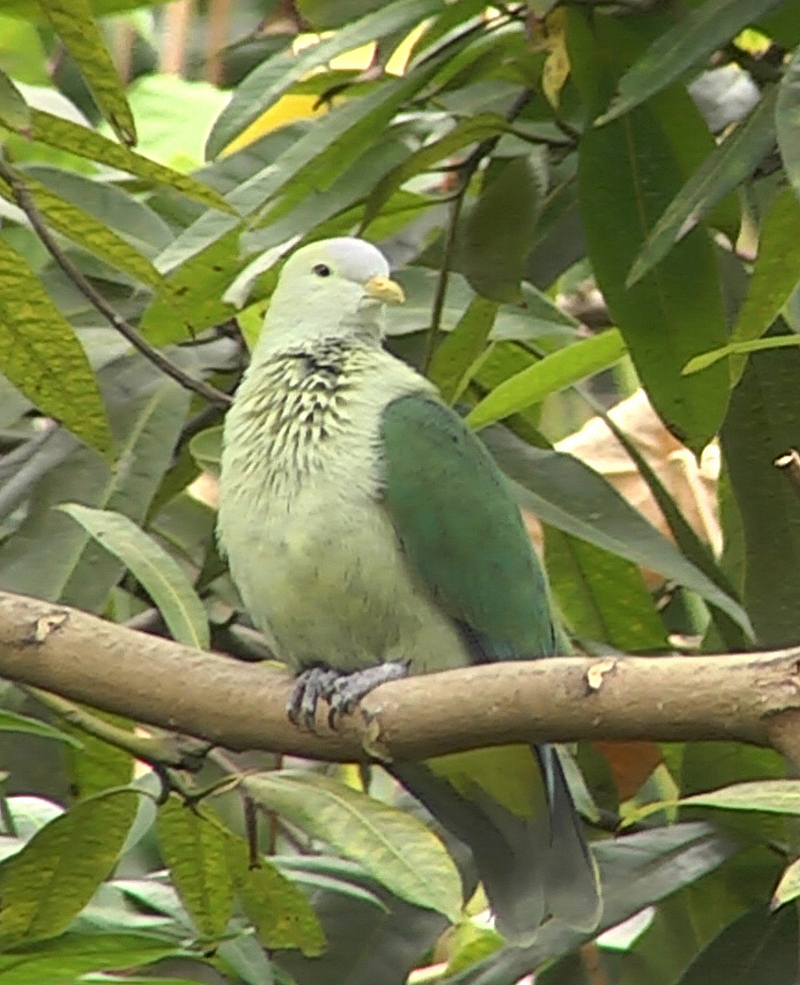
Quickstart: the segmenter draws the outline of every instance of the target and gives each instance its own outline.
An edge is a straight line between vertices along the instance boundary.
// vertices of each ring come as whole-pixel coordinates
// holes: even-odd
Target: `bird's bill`
[[[365,293],[372,298],[388,304],[403,304],[405,301],[405,295],[400,285],[389,278],[384,276],[374,276],[364,286]]]

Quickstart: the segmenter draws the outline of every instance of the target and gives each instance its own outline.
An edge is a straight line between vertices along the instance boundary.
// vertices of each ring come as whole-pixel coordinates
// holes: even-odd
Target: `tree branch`
[[[800,648],[764,653],[693,657],[557,658],[490,664],[384,684],[362,702],[362,713],[345,718],[338,732],[329,731],[320,712],[320,734],[307,733],[289,724],[284,710],[292,681],[286,673],[269,663],[254,664],[200,651],[130,629],[60,605],[0,592],[0,676],[109,711],[201,738],[232,749],[259,749],[331,760],[363,760],[365,749],[376,757],[417,758],[513,741],[569,741],[591,739],[736,740],[774,746],[800,762]]]

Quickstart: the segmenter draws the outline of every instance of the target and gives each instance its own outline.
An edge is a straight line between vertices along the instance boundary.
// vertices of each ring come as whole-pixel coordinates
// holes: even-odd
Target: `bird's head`
[[[327,335],[371,334],[378,338],[380,334],[380,312],[384,304],[401,304],[405,296],[399,285],[390,279],[388,262],[378,249],[366,241],[350,237],[340,237],[315,242],[300,249],[291,256],[284,266],[271,300],[262,337],[267,342],[265,336],[281,334],[283,343],[290,337],[295,341],[303,341]]]

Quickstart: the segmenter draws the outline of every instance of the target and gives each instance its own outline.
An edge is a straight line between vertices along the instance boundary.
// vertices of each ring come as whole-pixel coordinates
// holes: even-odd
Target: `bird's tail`
[[[475,750],[420,762],[393,763],[390,770],[441,824],[470,848],[500,931],[506,938],[519,942],[530,940],[545,917],[551,915],[583,930],[597,926],[601,904],[595,863],[586,843],[555,748],[516,745]]]

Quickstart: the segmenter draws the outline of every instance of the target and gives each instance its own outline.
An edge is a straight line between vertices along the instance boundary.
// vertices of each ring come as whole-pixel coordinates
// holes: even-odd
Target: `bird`
[[[383,254],[376,246],[355,237],[338,237],[303,245],[284,263],[250,361],[224,420],[217,536],[245,608],[273,651],[297,675],[287,710],[293,722],[313,728],[318,704],[328,701],[333,721],[383,681],[476,664],[556,655],[558,637],[546,577],[525,530],[508,482],[480,440],[441,398],[432,382],[383,348],[384,308],[405,300]],[[394,762],[387,767],[441,824],[470,848],[499,931],[512,941],[527,942],[547,917],[588,931],[597,925],[602,904],[597,871],[554,746],[516,744],[441,756],[422,762]]]

